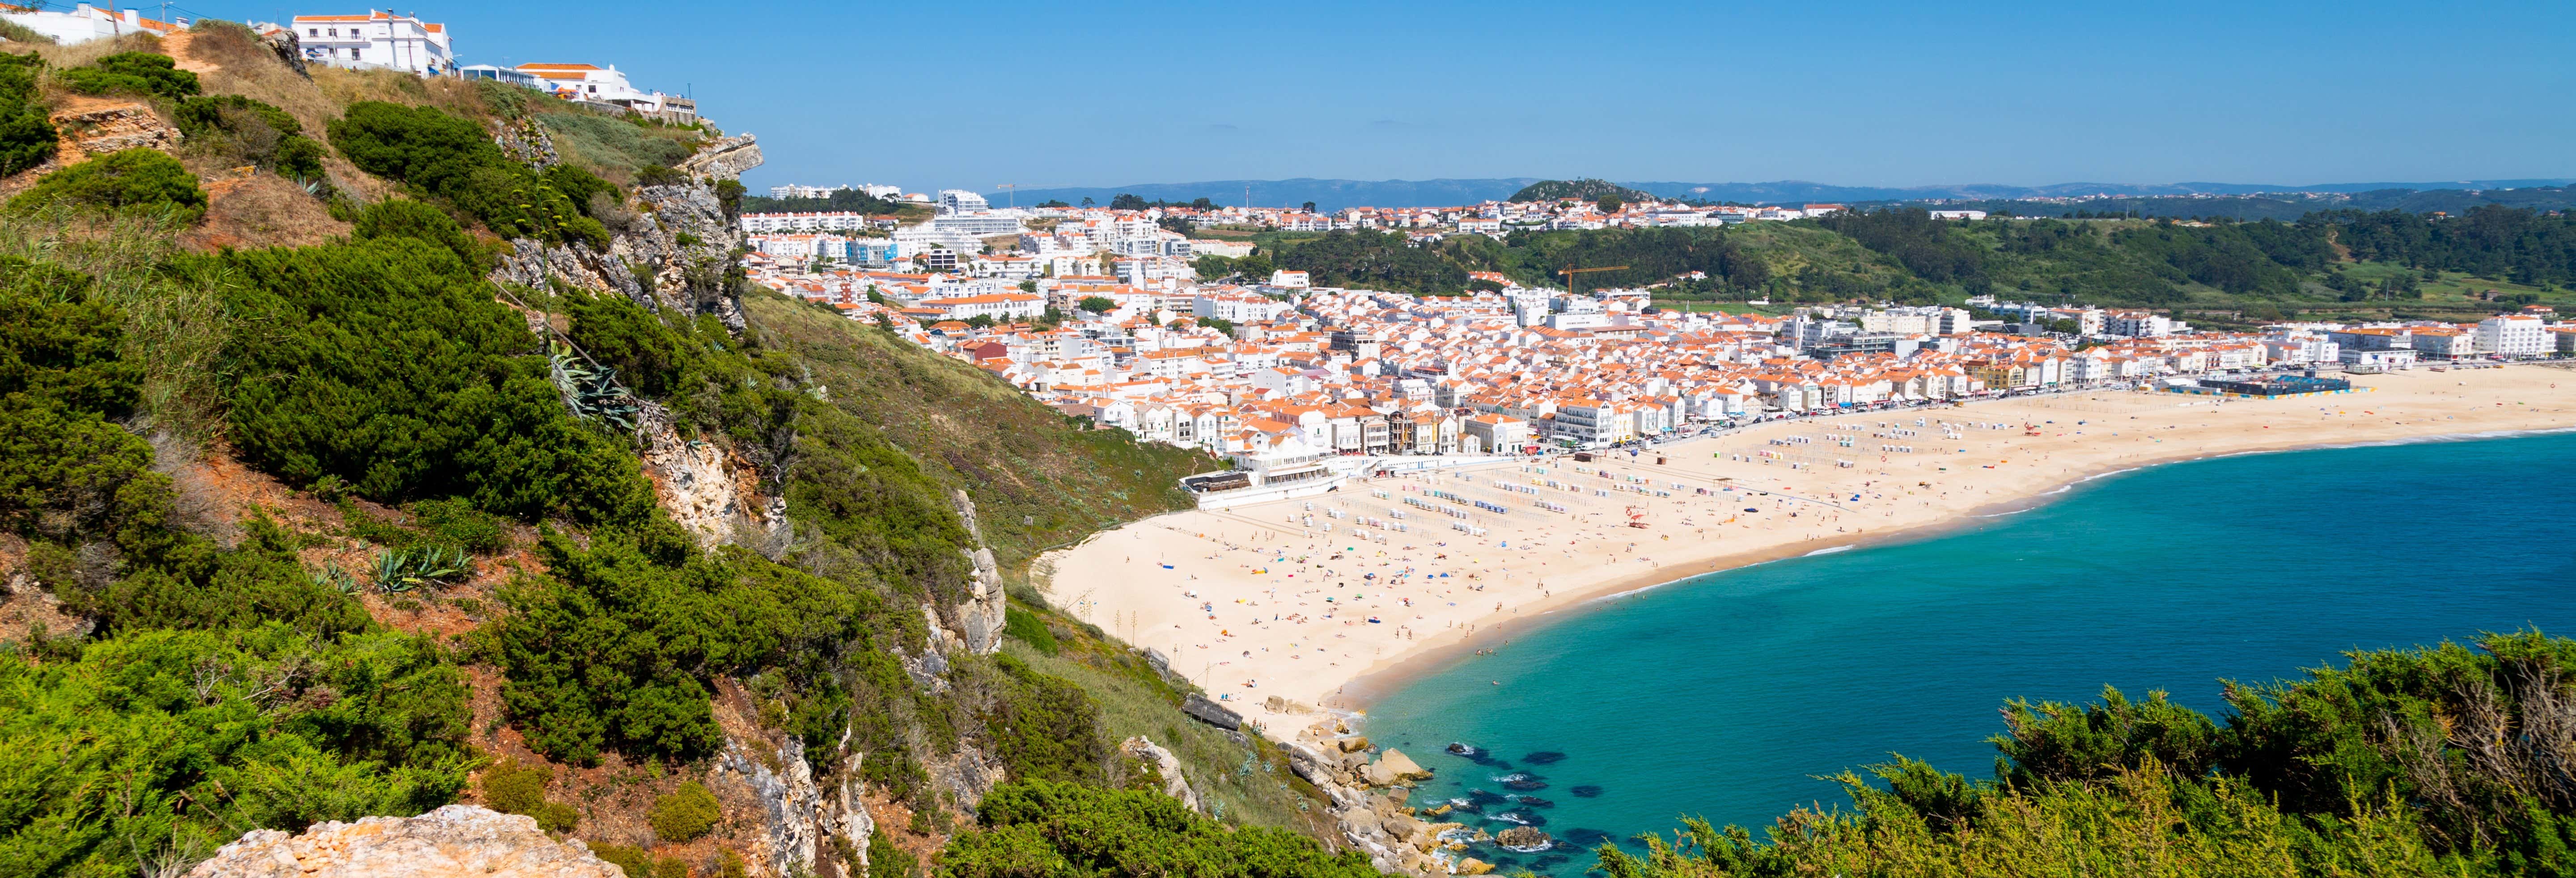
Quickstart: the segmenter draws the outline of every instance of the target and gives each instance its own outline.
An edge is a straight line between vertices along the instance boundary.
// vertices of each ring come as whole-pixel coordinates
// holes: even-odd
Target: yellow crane
[[[1569,294],[1577,292],[1578,282],[1577,274],[1624,270],[1630,267],[1625,265],[1577,268],[1569,262],[1565,268],[1556,273],[1567,277],[1569,285]]]

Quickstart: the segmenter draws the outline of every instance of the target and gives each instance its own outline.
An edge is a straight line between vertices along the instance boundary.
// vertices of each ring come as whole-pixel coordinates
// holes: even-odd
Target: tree
[[[1303,202],[1302,209],[1306,212],[1311,213],[1316,211],[1318,206],[1316,202],[1310,200]]]
[[[1016,286],[1021,292],[1029,294],[1036,294],[1038,291],[1038,283],[1033,279],[1024,279]]]
[[[968,325],[978,329],[988,329],[995,325],[996,321],[992,316],[985,314],[976,314],[963,321]]]
[[[1596,207],[1601,213],[1608,214],[1616,213],[1624,207],[1626,202],[1617,194],[1606,194],[1596,199]]]
[[[1096,202],[1091,196],[1084,196],[1081,202],[1081,206],[1087,208],[1095,206]]]
[[[1143,210],[1150,206],[1141,196],[1128,193],[1120,193],[1113,198],[1109,207],[1114,210]]]
[[[1116,309],[1116,303],[1112,300],[1105,297],[1095,296],[1088,296],[1081,299],[1077,304],[1082,310],[1097,314],[1106,314]]]

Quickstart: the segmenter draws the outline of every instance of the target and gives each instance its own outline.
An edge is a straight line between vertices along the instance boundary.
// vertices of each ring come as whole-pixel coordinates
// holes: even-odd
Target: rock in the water
[[[300,835],[276,830],[255,830],[225,846],[188,873],[189,878],[526,878],[625,878],[620,868],[596,857],[578,840],[558,843],[547,836],[531,817],[501,814],[476,805],[449,805],[416,817],[365,817],[353,824],[334,821],[316,824]]]
[[[1506,848],[1525,851],[1543,849],[1551,845],[1553,840],[1543,831],[1529,826],[1516,826],[1505,830],[1495,836],[1496,843]]]
[[[1430,778],[1431,773],[1397,750],[1388,748],[1383,754],[1379,761],[1368,766],[1363,772],[1364,779],[1374,786],[1391,786]]]
[[[1342,752],[1357,752],[1367,750],[1371,745],[1369,739],[1364,736],[1354,736],[1354,737],[1338,739],[1337,744]]]
[[[1239,714],[1199,694],[1193,693],[1186,697],[1181,708],[1185,713],[1198,720],[1228,731],[1239,729],[1243,722]]]
[[[1491,864],[1472,857],[1468,857],[1458,861],[1456,865],[1456,874],[1465,875],[1483,875],[1493,872],[1495,867]]]

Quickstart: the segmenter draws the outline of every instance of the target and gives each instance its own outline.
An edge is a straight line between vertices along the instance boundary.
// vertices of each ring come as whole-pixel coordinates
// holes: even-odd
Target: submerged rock
[[[1529,764],[1544,765],[1556,763],[1567,757],[1565,753],[1553,751],[1538,751],[1523,756],[1522,761]]]
[[[1582,785],[1569,788],[1569,792],[1573,795],[1580,798],[1594,798],[1600,796],[1603,791],[1601,787],[1590,785]]]

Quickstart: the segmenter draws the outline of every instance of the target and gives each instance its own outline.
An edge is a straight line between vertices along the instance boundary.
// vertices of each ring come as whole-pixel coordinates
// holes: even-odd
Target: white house
[[[365,15],[298,15],[290,23],[308,62],[347,68],[379,68],[404,70],[423,77],[450,73],[454,66],[451,36],[445,24],[424,22],[419,18],[372,10]]]
[[[187,19],[181,19],[175,24],[143,18],[137,9],[130,8],[111,12],[81,2],[69,11],[50,11],[11,6],[0,6],[0,16],[51,38],[59,44],[67,45],[132,33],[166,34],[187,27]]]
[[[572,100],[615,105],[643,115],[684,123],[695,119],[695,104],[690,99],[637,88],[613,64],[605,68],[585,63],[533,63],[520,65],[516,70],[534,76],[543,82],[542,89]]]

